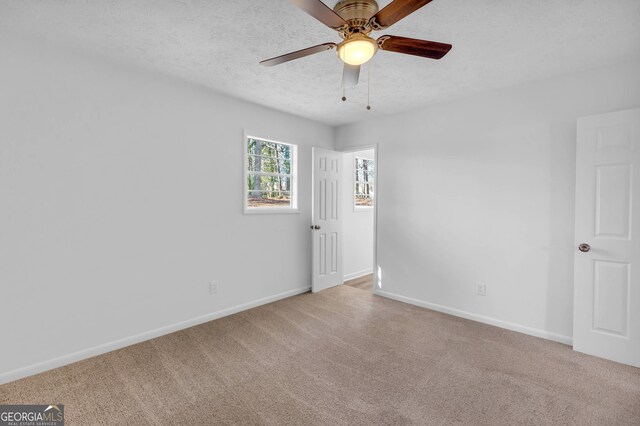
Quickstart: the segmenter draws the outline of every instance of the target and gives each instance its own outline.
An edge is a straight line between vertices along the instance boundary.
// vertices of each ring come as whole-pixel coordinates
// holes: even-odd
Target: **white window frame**
[[[243,209],[245,214],[276,214],[299,213],[298,202],[298,149],[297,145],[291,143],[279,141],[252,135],[254,134],[245,132],[243,146],[244,169],[243,174],[243,190],[242,194],[243,198]],[[291,205],[288,207],[249,207],[247,196],[248,191],[247,186],[247,181],[249,173],[248,166],[249,165],[248,158],[248,147],[249,139],[256,139],[261,141],[290,146],[291,150],[291,174],[289,176],[291,180],[291,188],[290,192],[291,198]],[[262,173],[265,175],[278,175],[270,173]]]
[[[369,211],[373,210],[374,206],[358,206],[356,203],[356,186],[358,183],[367,184],[374,186],[374,194],[372,200],[375,204],[375,176],[377,169],[375,165],[375,159],[360,157],[354,155],[353,167],[354,167],[352,175],[353,181],[353,187],[352,185],[353,195],[352,199],[354,211]],[[357,165],[358,159],[363,160],[373,161],[375,169],[374,170],[374,177],[373,181],[365,182],[356,180],[357,170]]]

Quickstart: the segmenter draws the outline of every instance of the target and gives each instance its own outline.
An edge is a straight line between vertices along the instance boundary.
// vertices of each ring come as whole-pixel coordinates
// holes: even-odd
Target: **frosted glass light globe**
[[[375,54],[377,50],[377,42],[371,38],[361,34],[355,34],[338,45],[337,52],[339,58],[347,64],[357,66],[365,63],[371,59]]]

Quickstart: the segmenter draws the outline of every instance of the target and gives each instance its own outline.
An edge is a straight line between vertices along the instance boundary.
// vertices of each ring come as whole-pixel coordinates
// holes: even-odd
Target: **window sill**
[[[372,212],[374,208],[373,206],[368,206],[364,207],[354,207],[354,212]]]
[[[297,208],[255,208],[249,209],[245,208],[244,213],[247,215],[273,214],[299,214],[300,210]]]

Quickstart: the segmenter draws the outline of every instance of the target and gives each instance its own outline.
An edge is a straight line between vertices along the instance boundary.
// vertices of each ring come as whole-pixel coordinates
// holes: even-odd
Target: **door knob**
[[[310,229],[315,230],[320,230],[321,228],[321,226],[317,225],[312,225],[311,224]]]
[[[580,251],[585,253],[590,251],[591,248],[589,244],[585,243],[583,243],[579,245],[578,248]]]

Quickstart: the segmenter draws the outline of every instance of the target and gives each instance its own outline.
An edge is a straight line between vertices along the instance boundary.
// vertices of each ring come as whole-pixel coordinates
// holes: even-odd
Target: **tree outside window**
[[[355,181],[354,202],[355,208],[373,207],[374,193],[374,181],[375,165],[374,160],[356,157],[355,158]]]
[[[295,195],[293,190],[295,151],[295,146],[293,145],[264,140],[248,137],[246,143],[246,209],[295,208]]]

